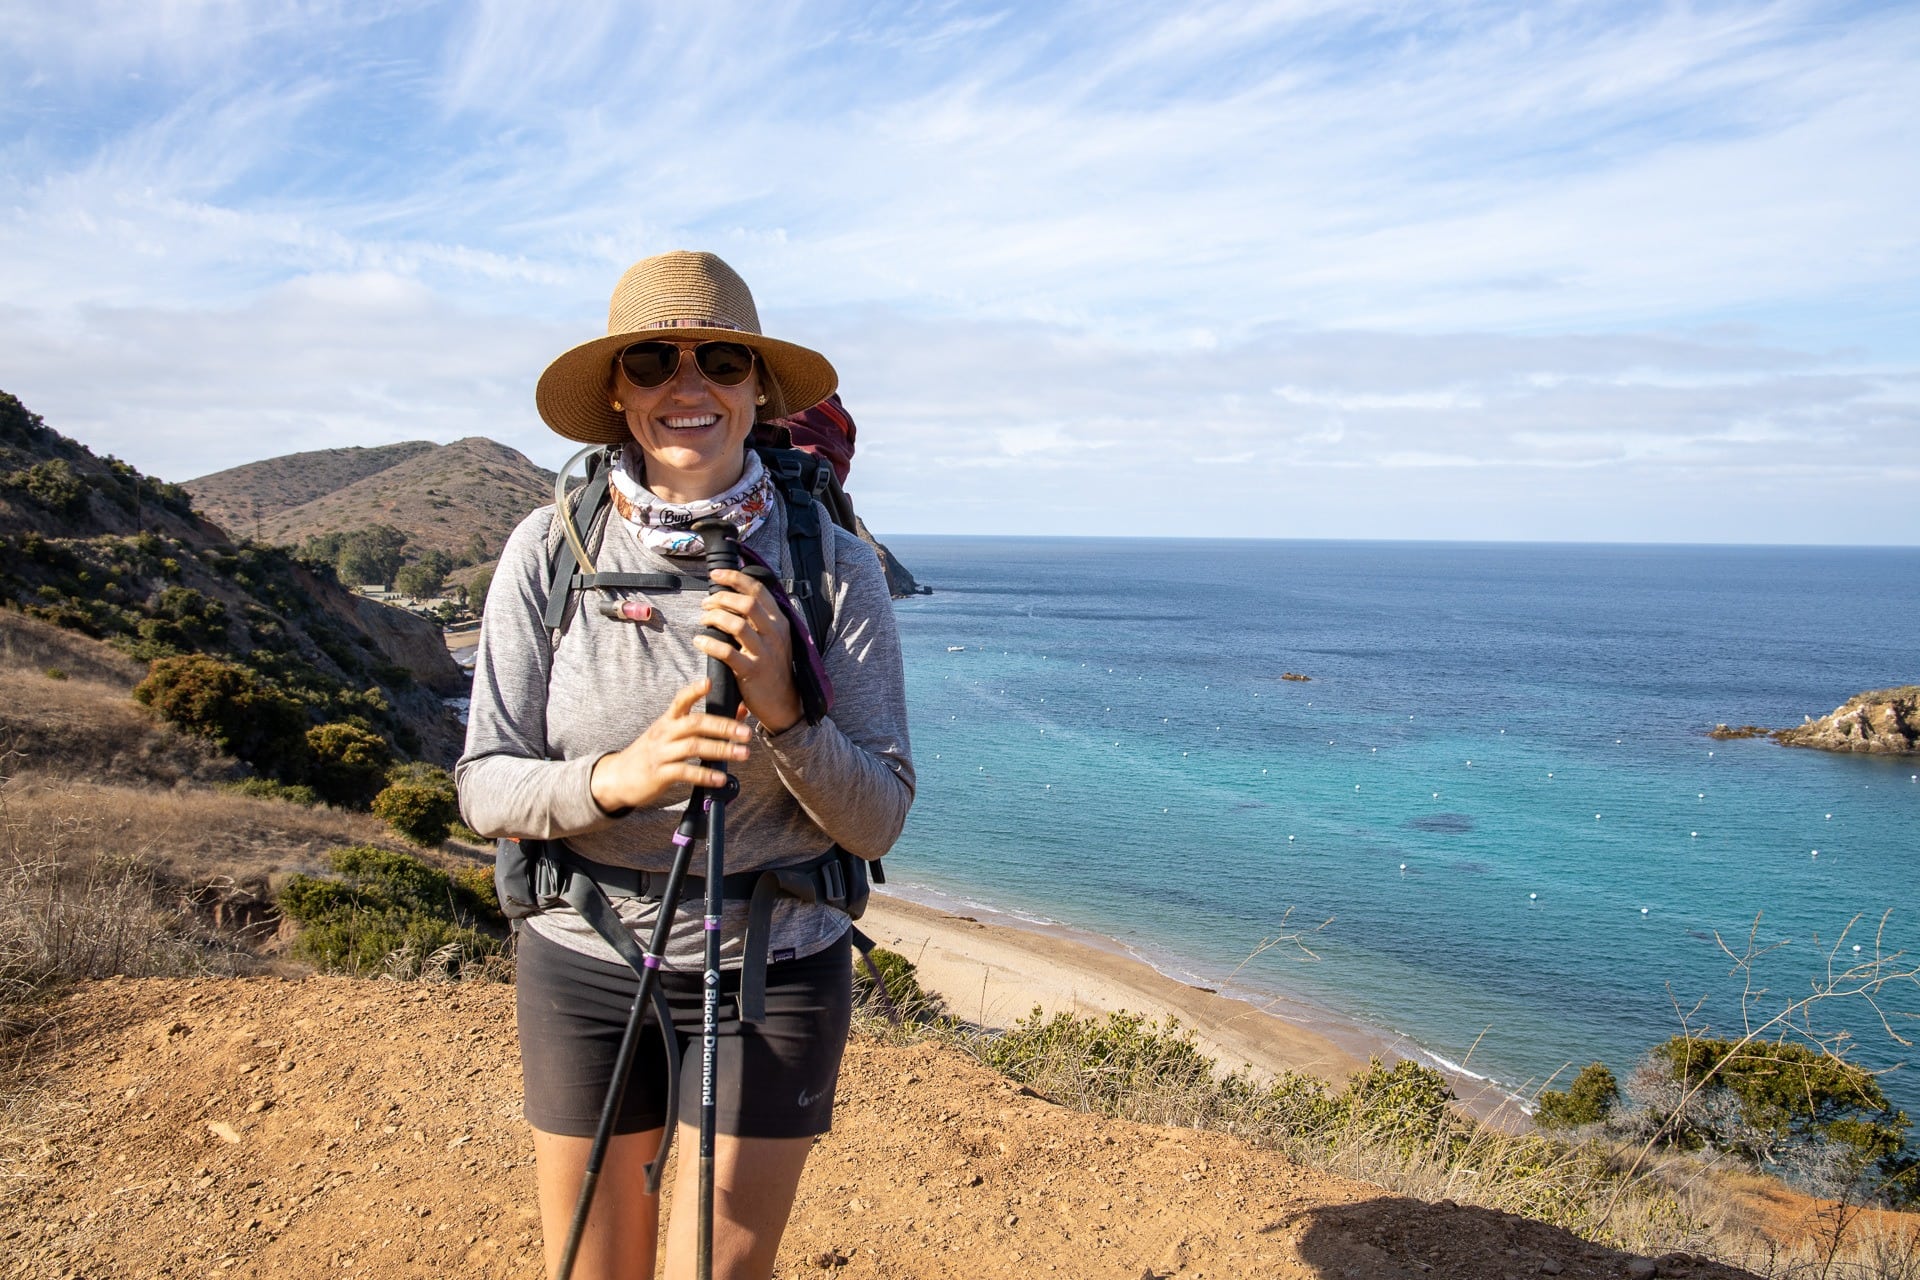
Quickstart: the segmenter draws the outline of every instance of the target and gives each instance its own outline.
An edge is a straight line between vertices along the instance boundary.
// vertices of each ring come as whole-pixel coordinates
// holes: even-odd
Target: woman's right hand
[[[590,784],[593,798],[602,810],[610,813],[631,807],[658,807],[670,797],[696,786],[717,787],[725,786],[727,774],[700,761],[745,761],[752,730],[742,721],[705,713],[701,706],[710,684],[704,677],[681,689],[667,710],[627,747],[601,757],[593,767]]]

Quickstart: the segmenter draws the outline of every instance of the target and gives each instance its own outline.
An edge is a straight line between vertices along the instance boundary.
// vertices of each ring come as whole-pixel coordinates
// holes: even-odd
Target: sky
[[[1795,2],[1640,4],[1306,0],[1158,3],[493,3],[0,0],[0,384],[66,434],[172,481],[298,450],[488,435],[556,468],[574,448],[539,422],[532,387],[549,359],[604,332],[611,285],[634,259],[677,247],[714,250],[746,277],[768,332],[826,353],[861,432],[849,490],[875,532],[1920,545],[1920,5]]]

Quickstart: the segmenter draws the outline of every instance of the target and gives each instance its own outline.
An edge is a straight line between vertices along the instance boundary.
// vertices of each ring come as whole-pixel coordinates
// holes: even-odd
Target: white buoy
[[[1852,949],[1855,953],[1859,953],[1862,949],[1860,944],[1854,944]]]
[[[1432,797],[1436,799],[1439,798],[1439,793],[1437,792],[1432,793]]]
[[[1045,789],[1051,789],[1051,784],[1045,784]]]
[[[1710,750],[1708,754],[1709,754],[1710,758],[1714,755],[1714,752]]]
[[[1288,835],[1289,842],[1293,842],[1296,837],[1292,835]]]
[[[1649,909],[1645,907],[1640,908],[1640,913],[1644,916],[1648,914]]]
[[[1357,783],[1354,788],[1357,791],[1361,790],[1361,786]]]
[[[1371,753],[1377,753],[1377,747],[1373,748],[1369,748]]]
[[[1399,866],[1400,871],[1404,873],[1407,869],[1407,864],[1401,863]]]
[[[1817,857],[1819,852],[1816,848],[1811,851],[1811,856]]]
[[[1831,820],[1832,815],[1829,813],[1825,815],[1825,820]]]
[[[1268,772],[1268,770],[1264,768],[1262,770],[1262,775],[1266,775]]]
[[[1546,776],[1550,779],[1554,776],[1553,772],[1549,771]]]
[[[1704,793],[1697,793],[1697,798],[1704,801]]]
[[[1472,762],[1470,759],[1465,762],[1466,767],[1472,767]]]
[[[1697,830],[1690,833],[1692,838],[1697,838],[1698,834]]]
[[[1530,901],[1537,900],[1537,893],[1530,893],[1529,896]]]
[[[1620,745],[1622,743],[1622,739],[1616,738],[1616,745]]]
[[[1596,813],[1595,817],[1596,821],[1600,820],[1602,815],[1600,813]]]

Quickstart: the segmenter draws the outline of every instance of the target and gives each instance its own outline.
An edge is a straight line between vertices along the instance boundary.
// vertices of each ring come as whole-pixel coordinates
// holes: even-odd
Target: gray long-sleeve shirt
[[[466,746],[455,772],[463,817],[481,835],[557,839],[592,861],[664,871],[672,865],[671,837],[684,811],[685,796],[663,807],[608,816],[590,796],[590,773],[599,756],[624,748],[664,711],[675,692],[705,674],[705,657],[692,645],[704,596],[705,562],[664,558],[646,549],[623,520],[610,519],[595,562],[601,571],[677,573],[691,589],[648,596],[656,612],[647,624],[602,617],[597,593],[585,594],[557,648],[543,622],[550,573],[546,545],[553,507],[535,510],[511,535],[491,583],[477,655]],[[741,792],[727,810],[726,873],[806,862],[836,844],[865,859],[881,857],[900,834],[914,792],[899,641],[883,572],[872,550],[820,511],[827,575],[835,600],[833,625],[820,651],[836,697],[831,715],[816,726],[802,721],[776,736],[755,721],[750,760],[734,765]],[[780,899],[770,935],[770,959],[798,958],[822,949],[845,932],[847,916],[833,908]],[[617,963],[617,956],[571,908],[531,917],[527,926],[579,952]],[[699,969],[703,947],[697,898],[678,911],[665,960],[670,969]],[[746,544],[784,576],[791,574],[784,505],[777,502]],[[740,964],[746,904],[729,902],[722,924],[723,965]],[[645,943],[657,908],[634,899],[615,899],[623,918]]]

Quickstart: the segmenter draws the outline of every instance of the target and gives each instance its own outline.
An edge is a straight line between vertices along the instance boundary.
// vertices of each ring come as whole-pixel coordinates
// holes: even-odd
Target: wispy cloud
[[[610,282],[633,257],[682,244],[716,248],[752,280],[768,325],[833,355],[864,430],[856,491],[895,529],[1020,528],[1130,529],[1143,483],[1180,505],[1219,503],[1242,532],[1357,535],[1780,538],[1767,504],[1848,487],[1875,518],[1832,516],[1811,538],[1920,541],[1920,517],[1894,498],[1915,472],[1920,140],[1907,125],[1920,50],[1920,12],[1809,1],[1608,7],[1286,2],[1183,5],[759,4],[569,6],[287,3],[1,7],[0,70],[18,89],[0,104],[0,264],[10,285],[0,320],[0,381],[72,432],[162,474],[185,476],[288,448],[486,433],[558,461],[559,445],[530,418],[531,383],[547,357],[599,328]],[[961,493],[950,476],[991,476]]]

